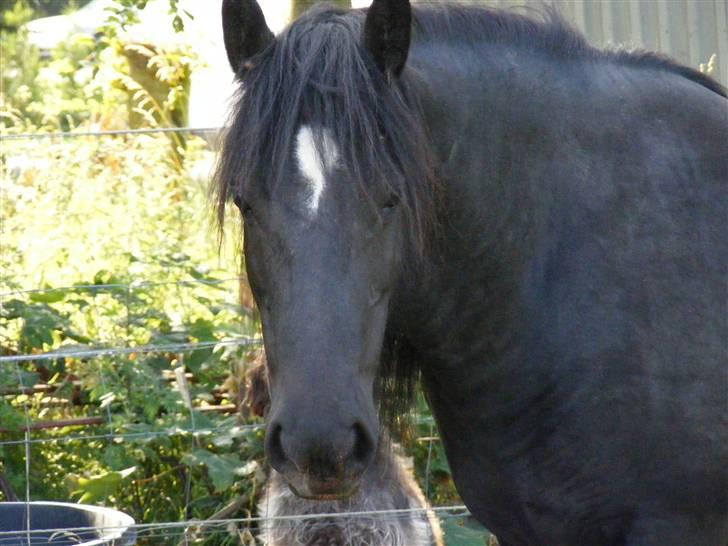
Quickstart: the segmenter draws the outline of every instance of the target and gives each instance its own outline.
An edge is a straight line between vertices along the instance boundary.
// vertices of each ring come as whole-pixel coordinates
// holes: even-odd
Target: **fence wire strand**
[[[241,338],[239,339],[227,339],[211,341],[178,343],[134,346],[124,347],[95,348],[79,350],[57,350],[44,353],[0,356],[0,364],[7,363],[52,360],[60,358],[73,358],[82,359],[113,355],[122,355],[148,353],[171,353],[183,351],[191,351],[228,346],[253,346],[262,344],[261,338]]]
[[[214,519],[210,520],[192,519],[175,522],[143,523],[130,525],[110,525],[91,527],[70,527],[30,530],[27,534],[34,535],[67,532],[82,532],[93,530],[113,531],[132,530],[136,531],[138,536],[147,536],[146,532],[151,532],[191,527],[210,528],[224,528],[230,524],[243,524],[248,526],[273,522],[296,522],[320,519],[335,519],[365,517],[379,517],[396,519],[426,514],[431,511],[442,518],[470,516],[470,512],[465,505],[449,505],[426,508],[415,508],[338,512],[327,512],[312,514],[260,517],[254,516],[236,518]],[[0,531],[0,542],[4,537],[17,536],[18,531]]]
[[[158,437],[181,435],[200,435],[213,434],[217,432],[228,431],[250,431],[263,429],[265,425],[259,424],[250,424],[248,425],[223,425],[215,427],[201,428],[194,429],[189,428],[173,427],[155,431],[134,432],[124,433],[113,433],[112,439],[116,440],[137,439],[152,439]],[[102,434],[74,435],[66,435],[57,437],[41,438],[31,438],[19,440],[14,440],[0,441],[0,446],[5,445],[37,444],[54,443],[67,443],[81,441],[103,440],[109,438],[109,433]]]
[[[198,134],[217,133],[223,130],[223,127],[202,127],[198,128],[190,127],[161,127],[157,128],[128,129],[114,130],[86,131],[74,131],[52,132],[45,133],[39,132],[32,133],[0,134],[0,141],[9,140],[20,140],[27,139],[34,140],[41,139],[95,137],[113,136],[136,135],[171,133],[187,133]]]
[[[87,291],[91,292],[109,290],[141,290],[155,287],[176,285],[181,286],[191,286],[198,285],[215,286],[229,282],[247,280],[243,277],[237,276],[235,277],[228,277],[221,279],[195,279],[168,281],[155,281],[139,280],[126,283],[90,284],[68,285],[69,286],[23,289],[13,289],[0,293],[0,298],[4,298],[16,295],[82,291]]]

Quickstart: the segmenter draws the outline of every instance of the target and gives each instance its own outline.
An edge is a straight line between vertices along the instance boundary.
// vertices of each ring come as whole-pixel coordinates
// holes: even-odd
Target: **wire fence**
[[[25,289],[14,289],[4,292],[0,292],[0,298],[5,298],[13,295],[47,293],[62,292],[116,290],[132,290],[153,287],[176,285],[181,286],[203,285],[212,286],[218,285],[233,281],[245,281],[244,277],[237,276],[220,279],[201,279],[161,281],[138,280],[128,283],[119,283],[79,284],[68,286]]]
[[[199,134],[213,134],[222,131],[223,127],[201,127],[197,128],[189,127],[158,127],[156,128],[124,129],[118,130],[82,131],[46,132],[20,133],[0,133],[0,141],[19,140],[39,140],[48,139],[94,137],[137,135],[180,133]]]
[[[414,517],[421,517],[426,511],[421,508],[406,509],[351,511],[331,513],[266,517],[228,517],[208,520],[194,519],[148,523],[140,522],[130,526],[118,527],[101,525],[93,528],[75,527],[63,527],[23,532],[21,544],[33,544],[48,543],[48,534],[69,537],[81,540],[88,536],[106,535],[112,531],[135,532],[137,541],[148,544],[177,544],[186,543],[192,538],[197,541],[212,537],[226,536],[231,537],[241,533],[262,532],[267,526],[284,524],[326,518],[330,520],[345,519],[349,521],[359,518],[375,518],[380,522],[407,521]],[[25,501],[29,502],[31,498],[31,475],[30,464],[33,446],[40,444],[104,441],[109,442],[119,442],[138,439],[149,440],[174,436],[181,437],[198,438],[225,431],[235,433],[262,430],[263,424],[241,424],[236,421],[213,427],[196,427],[193,419],[185,426],[137,432],[125,430],[125,424],[120,424],[113,419],[110,412],[105,413],[106,419],[95,424],[105,427],[105,432],[73,434],[65,432],[59,436],[37,437],[33,430],[27,403],[24,407],[25,413],[25,428],[22,438],[7,440],[0,438],[0,446],[23,446],[25,451],[26,477]],[[29,361],[59,358],[85,358],[92,359],[103,356],[150,352],[181,352],[228,346],[254,347],[260,344],[260,339],[237,339],[206,343],[173,344],[138,347],[117,347],[82,351],[54,352],[45,354],[8,356],[0,358],[0,363],[6,366],[14,364],[20,388],[25,387],[20,365]],[[433,507],[432,510],[443,524],[451,520],[459,526],[470,514],[463,504]],[[0,535],[0,544],[18,545],[18,532],[2,531]],[[429,469],[433,442],[438,440],[432,436],[425,439],[430,443],[427,464]],[[184,398],[184,386],[178,385],[179,395]],[[112,285],[115,289],[121,285]],[[67,287],[72,290],[78,287]]]
[[[232,534],[244,529],[256,528],[260,529],[268,525],[290,524],[294,526],[301,522],[309,521],[366,518],[376,518],[381,521],[407,521],[414,517],[423,517],[433,512],[441,520],[468,518],[470,514],[464,504],[438,507],[340,512],[325,512],[314,514],[278,516],[265,518],[253,517],[231,518],[145,524],[121,525],[101,525],[93,527],[60,527],[37,530],[23,531],[24,544],[49,544],[48,535],[84,537],[96,537],[100,534],[107,535],[117,535],[131,531],[135,532],[137,539],[146,540],[152,539],[156,543],[159,539],[179,541],[190,535],[197,539],[209,535],[222,532]],[[0,544],[13,544],[13,540],[17,541],[18,533],[13,531],[0,531]]]
[[[112,340],[96,339],[75,343],[68,339],[52,350],[37,352],[14,351],[12,355],[0,353],[0,402],[9,398],[23,418],[9,425],[0,411],[0,456],[9,458],[1,463],[20,463],[24,473],[22,501],[29,504],[33,499],[34,463],[42,452],[52,446],[62,445],[65,451],[104,456],[104,448],[117,446],[127,450],[163,449],[168,442],[183,441],[193,452],[202,450],[212,442],[244,437],[248,441],[265,427],[262,422],[247,422],[239,419],[237,405],[229,408],[233,414],[223,419],[205,419],[205,410],[215,410],[223,404],[208,403],[204,393],[193,396],[185,372],[186,365],[196,353],[217,354],[233,351],[228,361],[243,359],[245,352],[261,347],[261,337],[219,335],[213,340],[135,343],[128,331],[136,316],[132,301],[135,294],[153,289],[238,286],[246,280],[237,275],[220,278],[180,279],[171,280],[135,279],[128,282],[101,282],[39,287],[14,287],[0,282],[0,306],[11,301],[54,302],[55,296],[121,294],[119,312],[126,315],[126,330]],[[179,546],[215,538],[210,544],[229,544],[232,536],[248,545],[241,537],[274,524],[324,519],[374,518],[380,521],[406,521],[426,513],[425,508],[356,511],[352,510],[330,513],[263,517],[252,516],[249,501],[246,509],[220,515],[221,511],[211,507],[205,517],[192,517],[190,507],[193,503],[193,462],[182,461],[184,509],[177,520],[147,522],[142,520],[130,526],[99,525],[92,528],[73,526],[31,530],[29,520],[20,542],[16,531],[0,531],[0,546],[16,546],[55,542],[48,537],[55,535],[78,542],[99,532],[134,531],[138,542]],[[159,376],[150,389],[150,396],[172,396],[182,418],[172,422],[159,418],[137,419],[133,412],[115,409],[112,377],[118,372],[117,363],[135,365],[140,355],[155,357],[163,356],[168,368],[174,366],[172,378]],[[0,142],[7,143],[65,141],[73,139],[107,139],[176,133],[204,136],[221,134],[225,127],[154,127],[139,129],[107,130],[83,130],[23,133],[0,132]],[[51,408],[60,403],[66,412],[75,380],[62,377],[56,382],[35,383],[35,367],[52,366],[57,362],[74,363],[74,373],[93,378],[93,388],[102,392],[80,406],[82,414],[59,419]],[[425,431],[416,440],[425,446],[424,490],[430,494],[438,441],[432,418],[416,413],[411,420]],[[470,516],[467,508],[458,502],[429,508],[442,522],[456,521],[459,526]],[[93,298],[88,308],[90,314],[100,315]],[[102,495],[90,503],[114,499],[113,495]],[[163,480],[157,474],[139,481]],[[133,229],[122,234],[133,238]],[[153,499],[153,502],[164,503],[169,499]],[[0,463],[0,481],[3,477],[3,467]],[[235,478],[244,481],[246,474]]]
[[[237,405],[208,400],[198,392],[195,396],[184,372],[185,365],[197,355],[232,353],[227,361],[243,359],[246,352],[261,348],[261,337],[223,335],[211,340],[135,343],[127,331],[135,319],[134,296],[156,290],[168,291],[183,306],[185,298],[184,290],[211,289],[235,295],[246,279],[236,276],[165,280],[149,279],[130,279],[126,282],[99,282],[37,287],[0,285],[0,305],[14,301],[43,303],[83,296],[89,297],[91,313],[99,314],[97,298],[114,294],[121,303],[117,311],[126,315],[126,330],[112,340],[88,340],[83,343],[64,343],[52,350],[0,354],[0,398],[11,400],[22,418],[13,424],[5,423],[0,413],[0,455],[17,457],[25,475],[23,502],[33,500],[35,463],[50,447],[61,446],[67,453],[97,451],[101,457],[107,448],[117,446],[133,449],[173,441],[186,442],[189,452],[194,453],[223,438],[252,438],[263,432],[264,424],[239,419]],[[195,503],[192,462],[185,461],[183,484],[185,509],[179,518],[153,522],[139,521],[130,527],[140,543],[180,545],[203,541],[219,544],[234,537],[235,541],[252,545],[253,536],[268,526],[287,521],[292,524],[311,519],[374,518],[378,521],[406,520],[423,515],[423,508],[388,510],[346,511],[331,514],[254,517],[249,505],[243,518],[239,513],[226,513],[220,518],[214,508],[204,517],[192,517],[189,507]],[[175,366],[173,377],[156,377],[150,396],[171,397],[179,407],[177,419],[147,422],[117,408],[112,389],[119,366],[135,364],[141,357],[162,358],[168,368]],[[61,379],[55,383],[37,384],[34,369],[59,362],[72,363],[103,392],[95,400],[80,405],[81,415],[74,409],[68,384],[75,381]],[[10,141],[84,138],[109,138],[182,131],[197,134],[219,132],[220,128],[155,128],[146,130],[110,131],[81,131],[66,133],[4,134],[0,139]],[[22,543],[17,541],[17,533],[0,530],[0,546],[48,542],[48,533],[80,540],[89,529],[73,527],[23,532]],[[431,417],[415,415],[412,421],[426,432],[417,438],[426,448],[425,492],[430,490],[435,446],[439,441]],[[469,515],[463,504],[450,504],[432,508],[442,523],[454,521],[457,528]],[[102,527],[93,529],[95,533],[114,530]],[[164,479],[154,475],[139,481]],[[210,411],[220,418],[208,419]]]
[[[253,339],[225,339],[217,341],[151,345],[124,347],[95,348],[83,350],[58,350],[45,353],[4,356],[0,357],[0,364],[5,363],[53,360],[61,358],[73,358],[84,359],[102,356],[123,355],[153,353],[175,353],[228,346],[237,346],[258,345],[260,341]]]

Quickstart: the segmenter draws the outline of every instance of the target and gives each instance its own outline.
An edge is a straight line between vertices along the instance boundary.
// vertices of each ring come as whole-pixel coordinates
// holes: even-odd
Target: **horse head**
[[[221,203],[232,198],[244,217],[244,250],[247,273],[261,316],[269,368],[271,402],[265,448],[270,462],[299,496],[321,499],[350,495],[376,452],[379,435],[374,390],[393,292],[402,275],[404,241],[420,227],[417,191],[404,180],[408,162],[417,163],[415,157],[395,153],[422,139],[400,92],[392,82],[402,72],[409,44],[410,16],[409,3],[375,1],[362,24],[362,16],[334,10],[321,10],[301,19],[276,39],[268,28],[258,4],[248,0],[223,1],[224,40],[230,63],[241,84],[242,92],[226,142],[218,174]]]

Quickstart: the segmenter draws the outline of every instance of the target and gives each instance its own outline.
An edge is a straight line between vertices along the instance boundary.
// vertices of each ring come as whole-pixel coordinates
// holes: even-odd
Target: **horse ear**
[[[365,47],[373,56],[376,64],[382,72],[398,75],[404,67],[409,48],[411,29],[411,8],[408,0],[374,0],[368,10],[363,32],[363,42]]]
[[[229,62],[234,72],[239,73],[247,60],[265,48],[275,37],[268,27],[261,9],[256,0],[223,0],[222,7],[222,18],[224,42]]]

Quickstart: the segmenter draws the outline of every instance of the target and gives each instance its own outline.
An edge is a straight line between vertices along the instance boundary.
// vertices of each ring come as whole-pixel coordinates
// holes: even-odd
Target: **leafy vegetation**
[[[229,408],[237,402],[235,389],[224,389],[222,384],[237,376],[246,348],[216,344],[223,339],[257,336],[258,325],[250,309],[239,305],[238,254],[233,243],[224,245],[219,255],[216,234],[209,220],[205,180],[214,156],[201,138],[170,141],[166,135],[138,135],[122,137],[3,141],[0,156],[2,167],[2,248],[0,254],[0,355],[8,356],[59,351],[69,356],[24,362],[0,362],[0,498],[25,497],[27,475],[31,498],[110,504],[128,512],[138,521],[161,522],[206,517],[235,500],[243,514],[253,506],[256,480],[243,478],[256,471],[262,452],[260,427],[243,426]],[[3,59],[0,123],[5,135],[24,132],[111,129],[127,127],[131,113],[141,114],[147,125],[170,125],[192,65],[183,54],[146,50],[136,46],[157,79],[167,84],[168,93],[159,101],[131,76],[120,48],[100,48],[89,38],[74,39],[42,59],[18,29],[0,33]],[[169,346],[183,343],[208,343],[202,349],[115,353],[89,357],[72,355],[97,347]],[[216,542],[228,540],[229,535],[222,532]],[[29,445],[23,428],[31,427]]]
[[[185,152],[183,169],[171,168],[167,140],[163,135],[37,142],[25,140],[3,142],[2,256],[0,326],[0,350],[3,355],[43,353],[54,349],[70,354],[92,348],[209,343],[204,349],[137,352],[86,357],[69,356],[21,363],[1,362],[0,440],[18,443],[0,446],[0,468],[13,492],[22,498],[25,491],[25,451],[23,427],[26,423],[69,422],[98,417],[94,425],[32,430],[30,450],[31,498],[106,503],[130,512],[138,521],[153,522],[207,517],[222,505],[254,490],[254,483],[241,479],[249,460],[260,459],[260,429],[240,427],[236,416],[212,410],[236,403],[235,393],[221,388],[244,358],[244,348],[214,345],[221,340],[257,335],[257,324],[252,312],[238,304],[237,256],[233,245],[224,246],[222,257],[218,256],[216,234],[207,221],[205,184],[188,173],[209,164],[211,153],[202,141],[190,138]],[[192,375],[186,388],[181,386],[174,370],[180,368]],[[37,292],[12,292],[27,287],[55,287]]]

